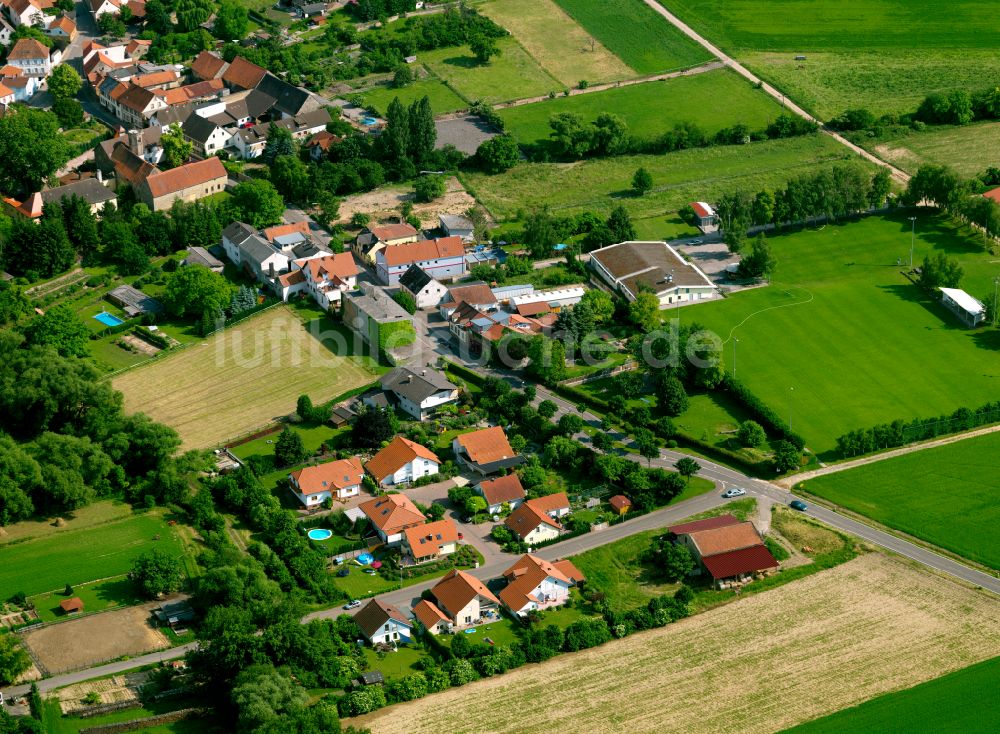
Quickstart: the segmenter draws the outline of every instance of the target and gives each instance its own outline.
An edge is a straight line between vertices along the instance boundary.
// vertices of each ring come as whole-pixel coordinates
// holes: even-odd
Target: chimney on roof
[[[135,155],[142,157],[143,153],[142,146],[142,135],[141,131],[134,129],[128,130],[129,147]]]

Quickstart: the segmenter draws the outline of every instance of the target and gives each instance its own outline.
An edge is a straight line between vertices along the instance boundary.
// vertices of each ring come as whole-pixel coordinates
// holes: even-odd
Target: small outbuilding
[[[60,602],[60,607],[64,614],[70,615],[82,612],[84,609],[84,602],[78,597],[71,597],[73,598],[66,599]]]
[[[966,326],[971,328],[977,326],[986,319],[986,308],[982,303],[963,290],[952,288],[940,288],[942,304],[947,308]]]
[[[613,511],[619,515],[623,515],[630,511],[632,504],[630,499],[623,495],[615,495],[609,499],[609,504]]]
[[[128,316],[133,317],[149,313],[160,313],[163,309],[162,303],[130,285],[121,285],[108,293],[106,297],[109,301],[123,309]]]
[[[704,233],[708,233],[715,232],[718,228],[718,216],[712,206],[706,202],[696,202],[689,203],[691,208],[694,212],[696,219],[696,226]]]

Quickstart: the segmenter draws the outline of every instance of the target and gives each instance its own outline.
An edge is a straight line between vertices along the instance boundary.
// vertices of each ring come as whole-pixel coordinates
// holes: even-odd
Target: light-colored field
[[[23,638],[48,674],[55,674],[87,667],[128,655],[133,655],[166,648],[169,644],[164,635],[149,624],[151,610],[160,603],[156,602],[146,605],[93,615],[62,623],[48,626],[26,633]]]
[[[676,623],[578,654],[560,656],[552,661],[378,712],[354,723],[369,727],[374,734],[475,733],[587,732],[602,731],[766,734],[821,716],[889,691],[903,689],[1000,653],[1000,606],[993,597],[920,571],[908,564],[876,554],[868,554],[839,567]]]
[[[877,145],[874,149],[877,154],[908,172],[915,173],[920,166],[928,164],[945,165],[953,168],[963,177],[974,177],[983,172],[987,167],[1000,162],[1000,123],[993,122],[959,127],[947,127],[909,134],[901,138]],[[974,151],[975,155],[969,155],[969,151]]]
[[[438,226],[438,217],[442,214],[462,214],[475,205],[475,200],[455,177],[449,177],[446,183],[446,191],[443,196],[428,203],[415,202],[412,188],[407,186],[387,186],[371,191],[348,196],[342,200],[339,210],[340,222],[347,223],[355,213],[365,213],[376,221],[392,217],[395,222],[403,203],[409,201],[413,206],[413,215],[419,218],[422,226],[432,228]]]
[[[290,309],[281,305],[171,356],[114,378],[114,387],[124,393],[127,412],[141,412],[178,430],[186,449],[211,447],[293,412],[298,395],[308,394],[316,404],[370,382],[374,375],[361,358],[344,356],[356,353],[353,344],[345,339],[343,331],[308,329]],[[318,327],[323,322],[315,321],[309,323]]]
[[[478,9],[511,32],[544,69],[568,86],[574,86],[581,80],[586,80],[592,84],[630,78],[638,74],[587,32],[551,0],[494,0]]]

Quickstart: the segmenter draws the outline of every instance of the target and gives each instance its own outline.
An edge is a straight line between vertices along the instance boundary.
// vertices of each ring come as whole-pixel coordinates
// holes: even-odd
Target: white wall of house
[[[412,401],[394,392],[399,402],[399,406],[404,412],[418,420],[423,420],[432,412],[437,408],[442,405],[457,401],[458,397],[457,390],[451,391],[442,390],[423,400],[419,405]]]
[[[330,491],[325,491],[309,494],[303,494],[299,492],[295,492],[293,488],[294,494],[305,507],[317,507],[321,506],[323,502],[331,498],[332,496]]]
[[[559,537],[559,529],[545,523],[541,523],[525,536],[523,540],[529,545],[532,545]]]
[[[451,618],[453,622],[456,626],[468,626],[473,624],[475,620],[481,617],[481,612],[480,597],[477,595],[461,610]],[[442,609],[447,615],[449,613]]]
[[[411,637],[411,627],[391,618],[376,632],[368,638],[370,643],[373,645],[381,643],[391,644],[394,642],[400,643],[409,641]]]
[[[433,278],[439,280],[443,279],[448,280],[464,275],[466,271],[464,253],[460,256],[441,258],[425,261],[416,261],[398,265],[388,265],[385,261],[384,251],[380,251],[376,256],[376,263],[377,275],[381,283],[388,285],[398,285],[399,280],[410,266],[415,264],[426,272]]]
[[[232,133],[220,127],[217,127],[207,141],[202,149],[205,156],[210,156],[223,149],[228,143],[232,135]],[[201,147],[197,143],[197,147]]]
[[[711,299],[715,296],[715,288],[710,286],[693,286],[689,287],[678,287],[658,294],[660,307],[664,308],[672,304]]]
[[[393,485],[407,483],[421,477],[436,474],[439,469],[439,464],[430,460],[421,457],[417,457],[411,461],[405,464],[393,474],[382,480],[382,485]]]
[[[443,544],[439,546],[433,543],[419,546],[414,553],[414,550],[405,539],[403,545],[406,552],[419,562],[425,562],[433,560],[441,556],[450,555],[457,551],[458,544],[454,542]]]
[[[447,295],[447,288],[439,282],[435,280],[431,280],[417,293],[411,293],[414,299],[416,306],[420,309],[437,307]]]
[[[520,609],[511,609],[512,612],[523,615],[532,610],[560,605],[565,603],[570,593],[570,588],[568,584],[547,576],[546,579],[533,590],[532,595],[539,599],[541,603],[530,601]]]
[[[488,504],[487,510],[489,514],[499,514],[502,509],[503,503],[496,503],[494,504]],[[521,499],[515,499],[507,503],[512,511],[517,508],[524,501]],[[477,485],[474,491],[480,496],[485,497],[479,486]]]

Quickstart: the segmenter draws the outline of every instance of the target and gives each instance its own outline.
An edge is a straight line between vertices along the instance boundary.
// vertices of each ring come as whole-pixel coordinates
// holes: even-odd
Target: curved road
[[[696,42],[739,74],[755,84],[760,84],[762,89],[788,109],[803,118],[819,125],[822,132],[867,160],[890,170],[893,179],[905,186],[910,179],[910,175],[854,144],[839,134],[826,128],[821,121],[815,118],[788,98],[780,91],[762,80],[716,46],[710,42],[661,5],[655,0],[644,0],[645,4],[664,18],[688,37]]]

